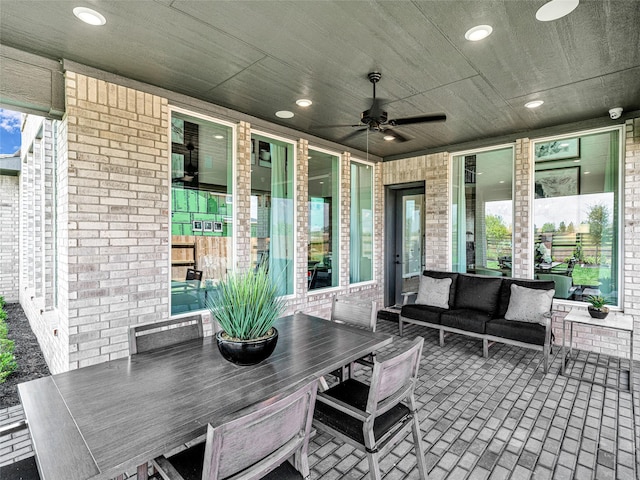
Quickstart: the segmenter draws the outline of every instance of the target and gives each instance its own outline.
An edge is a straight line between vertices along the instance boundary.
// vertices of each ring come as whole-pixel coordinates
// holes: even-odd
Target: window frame
[[[349,225],[350,227],[352,214],[351,205],[351,194],[352,186],[351,169],[352,163],[355,163],[368,166],[371,168],[371,182],[372,226],[372,253],[371,276],[371,280],[365,280],[358,282],[351,282],[351,241],[349,241],[349,266],[348,270],[349,286],[361,286],[375,284],[376,280],[376,266],[374,260],[376,257],[377,252],[376,243],[374,240],[376,237],[376,217],[377,213],[376,202],[376,163],[352,157],[349,160],[348,166],[350,175],[350,182],[348,191],[349,199]]]

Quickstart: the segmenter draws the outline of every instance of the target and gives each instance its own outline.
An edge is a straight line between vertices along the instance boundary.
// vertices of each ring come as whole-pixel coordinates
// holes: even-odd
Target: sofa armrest
[[[403,298],[403,303],[401,304],[405,305],[409,303],[409,299],[413,296],[417,296],[417,292],[402,292],[401,294]]]

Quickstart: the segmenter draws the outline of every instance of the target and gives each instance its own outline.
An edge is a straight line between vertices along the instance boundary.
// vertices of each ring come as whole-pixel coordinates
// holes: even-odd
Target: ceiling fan
[[[198,172],[192,162],[192,153],[195,148],[194,144],[190,142],[185,146],[189,152],[189,161],[187,166],[185,166],[182,177],[172,178],[173,182],[180,181],[185,183],[194,181],[194,178],[198,176]]]
[[[367,75],[369,80],[373,85],[373,100],[370,108],[361,113],[360,123],[355,125],[332,125],[324,127],[360,127],[359,129],[340,139],[341,142],[346,141],[367,131],[378,132],[385,134],[385,139],[391,141],[404,142],[410,139],[389,127],[396,127],[413,124],[446,121],[446,114],[441,114],[425,115],[393,119],[389,119],[386,111],[382,110],[381,99],[376,98],[376,84],[381,78],[381,72],[372,72]]]

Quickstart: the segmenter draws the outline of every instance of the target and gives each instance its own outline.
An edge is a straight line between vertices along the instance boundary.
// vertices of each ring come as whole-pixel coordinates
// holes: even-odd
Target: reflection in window
[[[351,210],[350,233],[350,283],[369,281],[373,279],[373,167],[366,164],[351,162]]]
[[[604,295],[612,305],[618,304],[618,240],[619,166],[620,162],[619,131],[615,130],[565,139],[535,142],[534,146],[535,164],[534,237],[534,257],[536,278],[554,280],[556,288],[556,298],[584,301],[591,295]]]
[[[512,276],[512,239],[513,217],[512,187],[513,169],[513,147],[456,156],[453,159],[453,193],[452,212],[453,250],[452,254],[454,271],[497,276]]]
[[[309,210],[308,289],[308,290],[337,286],[339,281],[337,273],[333,271],[333,265],[339,265],[339,171],[339,157],[314,150],[309,150],[308,170]]]
[[[293,196],[294,148],[292,144],[254,134],[252,134],[251,174],[251,257],[253,267],[266,266],[271,277],[277,284],[281,295],[293,294],[294,250],[294,226],[293,222],[294,208]]]
[[[231,127],[204,120],[173,111],[171,120],[171,314],[204,309],[207,294],[232,266],[232,160],[233,131]]]

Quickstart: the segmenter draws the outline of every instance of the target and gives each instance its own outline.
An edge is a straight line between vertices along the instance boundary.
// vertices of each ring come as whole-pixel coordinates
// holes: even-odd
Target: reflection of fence
[[[612,254],[612,243],[610,239],[604,240],[598,245],[589,233],[583,233],[579,232],[573,233],[556,233],[539,233],[534,236],[534,241],[536,244],[543,242],[548,248],[551,247],[551,254],[554,261],[563,261],[574,256],[574,253],[578,244],[582,247],[582,258],[578,260],[585,260],[590,257],[595,260],[595,256],[605,257],[611,260]]]

